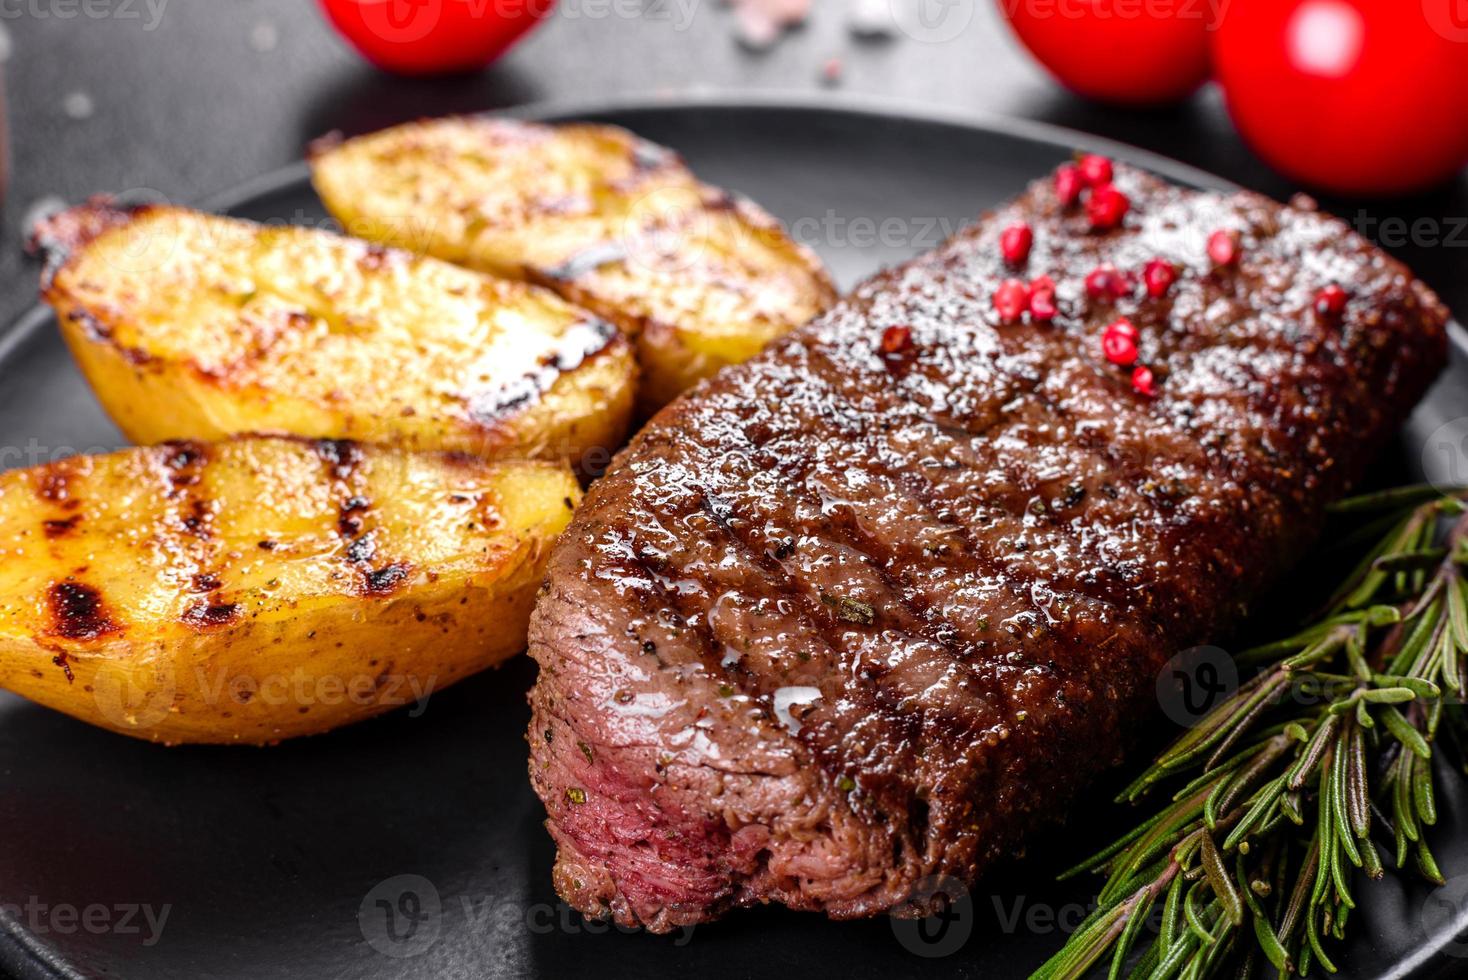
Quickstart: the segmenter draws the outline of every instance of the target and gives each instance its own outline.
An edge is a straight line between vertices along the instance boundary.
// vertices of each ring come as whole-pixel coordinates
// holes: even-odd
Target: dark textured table
[[[579,101],[745,91],[827,93],[831,99],[880,96],[1047,121],[1145,146],[1280,197],[1296,189],[1256,160],[1233,133],[1216,91],[1208,89],[1182,108],[1154,113],[1125,112],[1087,104],[1060,91],[1014,42],[988,0],[947,0],[933,33],[950,39],[855,40],[847,30],[847,1],[819,0],[811,22],[765,53],[745,50],[734,41],[733,14],[718,0],[564,0],[549,21],[491,70],[469,77],[419,81],[395,79],[365,65],[333,35],[309,0],[0,0],[0,21],[11,37],[7,65],[10,163],[0,260],[0,323],[6,323],[35,299],[35,268],[21,256],[24,217],[37,201],[56,197],[73,201],[99,191],[139,190],[190,203],[298,158],[306,141],[329,130],[359,131],[421,115],[496,108],[534,101]],[[1468,247],[1468,184],[1417,198],[1390,202],[1325,201],[1364,232],[1403,255],[1459,309],[1468,308],[1468,278],[1458,274]],[[821,75],[833,56],[841,61],[841,80],[833,87]]]
[[[9,163],[0,249],[0,329],[35,300],[37,266],[21,254],[25,214],[49,199],[76,201],[98,191],[136,191],[192,203],[299,158],[307,140],[333,129],[356,132],[423,115],[499,108],[535,101],[590,102],[623,98],[669,98],[680,94],[797,93],[803,98],[895,98],[954,110],[1004,114],[1063,125],[1147,147],[1282,198],[1296,190],[1254,158],[1233,133],[1217,93],[1210,88],[1182,108],[1154,113],[1123,112],[1085,103],[1060,91],[1021,51],[995,16],[990,0],[947,0],[951,39],[935,43],[901,35],[885,41],[856,41],[847,32],[844,1],[825,0],[809,25],[762,54],[743,50],[733,39],[732,13],[717,0],[566,0],[549,22],[493,69],[471,77],[418,81],[396,80],[365,65],[328,30],[310,0],[0,0],[0,21],[11,47],[4,71],[8,107]],[[1468,309],[1468,277],[1461,274],[1468,244],[1468,184],[1458,184],[1414,199],[1383,202],[1325,200],[1325,204],[1407,259],[1460,310]],[[822,75],[831,58],[840,58],[841,80],[833,86]]]

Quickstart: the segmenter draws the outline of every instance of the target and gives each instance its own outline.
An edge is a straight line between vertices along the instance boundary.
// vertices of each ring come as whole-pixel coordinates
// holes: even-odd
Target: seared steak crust
[[[871,915],[905,901],[925,875],[950,874],[968,882],[1122,753],[1128,732],[1154,709],[1156,672],[1177,651],[1221,632],[1317,531],[1325,503],[1343,493],[1425,389],[1445,358],[1445,308],[1405,268],[1305,202],[1286,208],[1258,196],[1197,194],[1120,167],[1115,181],[1134,206],[1120,230],[1091,232],[1083,208],[1062,206],[1047,180],[929,254],[873,277],[834,310],[666,408],[595,485],[555,553],[530,635],[541,676],[532,694],[531,774],[559,849],[555,885],[575,908],[659,931],[711,918],[734,906],[773,901],[843,917]],[[1089,298],[1082,282],[1103,261],[1134,273],[1159,256],[1182,271],[1165,297]],[[1002,323],[991,298],[1002,279],[1052,276],[1060,312],[1053,322]],[[1148,399],[1100,351],[1101,330],[1120,314],[1134,322],[1159,391]],[[1023,271],[1004,265],[999,232],[1022,219],[1035,234]],[[1204,245],[1213,230],[1238,232],[1238,263],[1215,268]],[[1317,290],[1338,281],[1352,297],[1341,317],[1313,310]],[[907,327],[911,345],[884,355],[880,341],[887,327]]]

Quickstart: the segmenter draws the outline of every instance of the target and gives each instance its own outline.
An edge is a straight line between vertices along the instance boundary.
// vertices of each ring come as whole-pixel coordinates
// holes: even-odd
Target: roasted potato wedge
[[[343,441],[243,437],[215,444],[175,443],[0,473],[0,686],[85,721],[128,735],[165,743],[266,743],[324,731],[408,704],[520,651],[549,545],[566,524],[581,491],[565,464],[534,461],[490,463],[465,454],[404,452]]]
[[[407,448],[465,451],[488,456],[563,459],[581,466],[621,444],[635,398],[636,358],[614,327],[541,288],[487,276],[440,261],[297,226],[268,226],[162,205],[123,210],[98,201],[52,218],[37,231],[37,242],[50,257],[42,292],[58,313],[62,334],[105,408],[132,442],[148,444],[179,438],[212,439],[243,432],[273,432],[389,443]]]
[[[635,340],[644,377],[639,401],[645,414],[724,365],[745,360],[773,339],[822,311],[836,296],[830,279],[813,252],[793,242],[770,215],[746,200],[700,183],[674,153],[617,128],[595,125],[548,126],[480,116],[416,122],[343,142],[322,140],[312,151],[313,178],[320,197],[349,233],[495,274],[538,282],[617,324]]]

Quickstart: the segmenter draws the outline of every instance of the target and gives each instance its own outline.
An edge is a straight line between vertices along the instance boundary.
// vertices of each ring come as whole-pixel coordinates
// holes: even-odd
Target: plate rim
[[[946,106],[876,94],[826,93],[773,89],[748,92],[716,90],[669,94],[647,93],[607,99],[541,100],[507,108],[457,114],[560,123],[584,118],[695,111],[811,114],[913,122],[1017,138],[1067,151],[1084,148],[1120,158],[1173,181],[1201,189],[1233,193],[1247,188],[1198,167],[1128,143],[1055,124],[993,112]],[[0,909],[0,966],[24,980],[82,980],[83,975],[45,942],[28,932],[12,915]],[[189,206],[226,214],[261,198],[310,183],[309,162],[304,158],[203,196]],[[1446,951],[1450,944],[1468,938],[1468,906],[1464,906],[1455,922],[1456,930],[1442,930],[1441,940],[1420,945],[1382,976],[1382,980],[1426,980],[1451,973],[1445,968],[1459,960]],[[54,317],[49,307],[40,299],[0,328],[0,364],[10,357]],[[1468,331],[1454,318],[1447,326],[1457,348],[1468,351]]]

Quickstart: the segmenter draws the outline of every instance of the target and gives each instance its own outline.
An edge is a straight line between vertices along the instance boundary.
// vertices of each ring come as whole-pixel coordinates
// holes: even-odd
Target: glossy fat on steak
[[[1083,204],[1062,206],[1049,179],[931,253],[872,278],[832,311],[663,410],[594,486],[554,554],[529,641],[542,673],[532,693],[531,775],[559,850],[554,883],[576,909],[661,931],[709,919],[734,906],[773,901],[842,918],[875,914],[907,901],[926,875],[972,879],[1064,806],[1093,775],[1118,761],[1133,730],[1156,710],[1156,674],[1175,652],[1221,633],[1316,534],[1326,503],[1342,494],[1403,420],[1444,362],[1446,309],[1407,269],[1304,200],[1289,208],[1255,195],[1197,194],[1118,166],[1115,182],[1133,205],[1120,230],[1092,232]],[[1058,284],[1055,321],[1002,323],[992,300],[1002,280],[1044,275]],[[1105,326],[1124,314],[1138,328],[1141,360],[1155,372],[1156,397],[1135,393],[1129,370],[1107,362],[1099,342]],[[1084,279],[1103,262],[1135,277],[1126,296],[1088,297]],[[1028,261],[1011,267],[1001,258],[1000,231],[1020,220],[1035,233]],[[1156,257],[1175,263],[1181,276],[1162,298],[1149,297],[1140,273]],[[1237,262],[1215,267],[1205,243],[1215,230],[1237,232]],[[1315,310],[1318,290],[1337,282],[1351,297],[1340,315]]]

